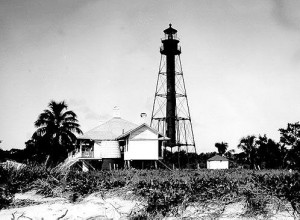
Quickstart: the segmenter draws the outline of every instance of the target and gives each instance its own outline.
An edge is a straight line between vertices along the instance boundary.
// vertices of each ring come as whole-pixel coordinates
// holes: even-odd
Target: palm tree
[[[215,143],[215,147],[218,149],[218,153],[222,156],[226,151],[228,147],[228,143],[222,142],[220,143]]]
[[[59,156],[58,153],[61,152],[67,152],[73,148],[75,143],[77,139],[74,133],[83,134],[78,123],[77,116],[73,111],[67,111],[68,107],[64,101],[58,103],[52,100],[48,105],[49,109],[44,110],[44,112],[40,114],[38,118],[34,124],[37,129],[33,135],[33,139],[39,141],[41,139],[44,144],[46,141],[47,145],[52,149],[47,149],[50,155],[55,156],[53,155]],[[56,158],[51,158],[55,161]]]
[[[237,146],[238,148],[243,150],[246,155],[247,159],[247,161],[250,165],[250,169],[254,169],[256,153],[257,151],[257,147],[256,136],[252,135],[248,136],[241,139],[239,145]]]

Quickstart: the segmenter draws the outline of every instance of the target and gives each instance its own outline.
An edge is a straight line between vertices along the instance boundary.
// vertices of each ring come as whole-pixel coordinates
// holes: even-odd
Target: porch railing
[[[94,152],[92,151],[82,151],[82,157],[85,158],[93,158],[94,156]]]

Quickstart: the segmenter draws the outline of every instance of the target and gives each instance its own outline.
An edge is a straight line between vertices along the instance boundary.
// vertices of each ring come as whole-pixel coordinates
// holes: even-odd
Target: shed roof
[[[119,117],[114,117],[108,121],[90,130],[82,135],[79,136],[78,139],[82,139],[103,140],[115,140],[121,135],[139,126],[131,122],[125,120]]]
[[[228,159],[219,155],[216,155],[208,159],[208,161],[228,161]]]

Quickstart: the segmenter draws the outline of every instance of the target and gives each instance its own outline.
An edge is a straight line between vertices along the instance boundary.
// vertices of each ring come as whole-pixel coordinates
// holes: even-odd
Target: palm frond
[[[63,118],[66,118],[70,116],[73,118],[76,118],[77,116],[74,112],[69,110],[69,111],[64,112],[62,115]]]
[[[71,128],[75,127],[79,127],[81,126],[77,123],[73,122],[63,122],[62,125],[66,127],[73,127]]]
[[[36,132],[35,131],[32,137],[35,139],[37,138],[35,137],[40,137],[44,136],[47,131],[47,128],[45,127],[41,127],[37,129]]]
[[[49,104],[49,108],[50,108],[52,113],[57,119],[60,118],[64,109],[67,109],[67,106],[64,101],[58,103],[54,101],[51,101]]]
[[[75,118],[71,117],[67,117],[63,119],[63,121],[68,122],[77,122],[79,121]]]

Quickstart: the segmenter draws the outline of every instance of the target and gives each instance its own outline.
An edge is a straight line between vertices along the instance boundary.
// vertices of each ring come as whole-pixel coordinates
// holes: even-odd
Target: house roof
[[[115,140],[121,135],[139,126],[131,122],[125,120],[119,117],[114,117],[108,121],[90,130],[82,135],[79,136],[78,139],[82,139],[103,140]]]
[[[162,137],[158,139],[163,140],[169,140],[169,138],[165,136],[161,133],[151,127],[145,123],[144,123],[140,125],[135,128],[134,128],[123,134],[118,137],[118,139],[125,137],[128,135],[129,135],[134,132],[142,128],[142,127],[146,127],[147,128],[151,131],[156,134],[158,134]]]
[[[208,159],[208,161],[228,161],[228,159],[219,155],[216,155]]]

